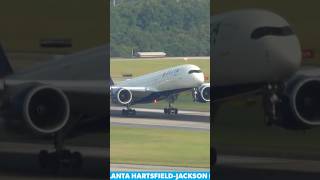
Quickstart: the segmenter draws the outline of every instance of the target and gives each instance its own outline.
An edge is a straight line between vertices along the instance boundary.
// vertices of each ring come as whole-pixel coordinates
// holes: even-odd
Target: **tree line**
[[[110,48],[112,57],[130,57],[133,49],[134,52],[143,51],[161,51],[165,52],[170,56],[209,56],[210,52],[210,0],[117,0],[115,7],[112,1],[110,1],[110,13],[111,15],[110,20],[111,40]]]

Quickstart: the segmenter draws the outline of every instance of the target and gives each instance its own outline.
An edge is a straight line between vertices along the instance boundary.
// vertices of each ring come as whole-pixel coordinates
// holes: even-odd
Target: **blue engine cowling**
[[[111,98],[113,103],[123,105],[127,105],[131,103],[132,101],[132,94],[130,90],[125,88],[119,88],[115,89],[112,89],[111,92]]]
[[[193,94],[194,100],[197,102],[203,103],[210,102],[210,84],[208,83],[204,83],[206,84],[203,84],[197,88],[194,89]]]

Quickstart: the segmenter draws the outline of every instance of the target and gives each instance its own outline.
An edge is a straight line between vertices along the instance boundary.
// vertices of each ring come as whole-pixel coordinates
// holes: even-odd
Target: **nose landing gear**
[[[48,150],[41,150],[38,156],[38,159],[40,167],[45,169],[49,169],[55,172],[57,172],[62,168],[66,168],[79,169],[82,167],[82,163],[83,161],[82,156],[80,152],[72,152],[69,150],[64,148],[64,132],[60,131],[54,134],[54,143],[55,151],[51,152],[48,152]]]
[[[178,109],[173,107],[172,104],[173,104],[176,99],[177,101],[177,95],[171,95],[167,98],[168,102],[168,108],[164,108],[164,113],[169,115],[173,114],[177,115],[175,114],[178,114]]]

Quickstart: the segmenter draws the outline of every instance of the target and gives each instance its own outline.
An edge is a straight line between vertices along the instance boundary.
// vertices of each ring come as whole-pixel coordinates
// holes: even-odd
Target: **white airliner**
[[[189,90],[193,90],[194,100],[197,102],[201,102],[205,103],[210,101],[210,83],[204,83],[204,74],[198,66],[188,64],[170,68],[141,76],[128,80],[123,81],[117,84],[110,87],[111,95],[111,99],[114,104],[122,105],[128,107],[121,112],[125,115],[131,115],[135,114],[135,110],[130,108],[131,105],[142,103],[150,103],[165,99],[169,99],[169,107],[164,109],[164,113],[169,114],[178,114],[178,109],[172,107],[171,103],[175,101],[176,97],[180,92]]]
[[[260,94],[263,98],[263,105],[265,112],[265,121],[266,125],[275,125],[291,130],[312,128],[320,125],[320,68],[301,68],[301,47],[298,38],[287,21],[277,14],[263,10],[251,9],[230,12],[214,16],[211,20],[211,58],[213,58],[212,79],[214,88],[213,97],[214,111],[216,111],[218,106],[222,103],[237,96],[248,96],[254,94]],[[212,154],[212,162],[215,163],[216,159],[216,150],[211,146]]]

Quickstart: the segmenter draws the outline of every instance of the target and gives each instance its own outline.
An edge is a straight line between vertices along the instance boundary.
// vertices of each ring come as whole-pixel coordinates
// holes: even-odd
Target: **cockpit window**
[[[285,26],[283,27],[261,27],[256,29],[252,32],[251,37],[253,39],[259,39],[265,36],[271,35],[272,36],[287,36],[295,34],[289,26]]]
[[[202,73],[202,71],[200,70],[191,70],[187,73],[191,74],[194,73]]]

